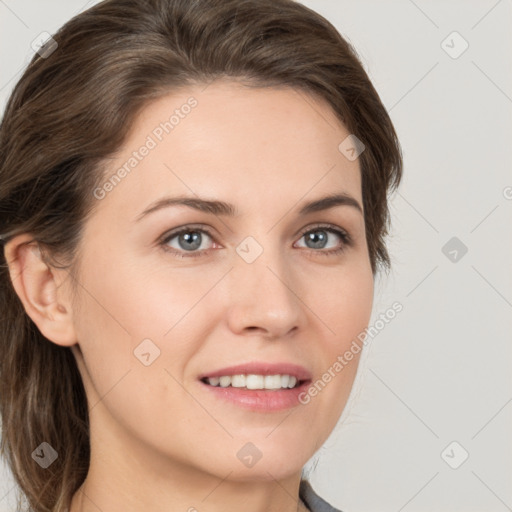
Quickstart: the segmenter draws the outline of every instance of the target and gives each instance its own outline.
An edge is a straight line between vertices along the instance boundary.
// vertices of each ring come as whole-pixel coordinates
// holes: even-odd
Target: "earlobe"
[[[5,256],[9,269],[12,284],[24,307],[26,312],[44,336],[58,345],[67,346],[73,345],[77,342],[68,297],[64,296],[64,290],[59,289],[61,272],[54,269],[45,261],[37,242],[31,242],[32,238],[27,234],[22,234],[8,241],[5,246]]]

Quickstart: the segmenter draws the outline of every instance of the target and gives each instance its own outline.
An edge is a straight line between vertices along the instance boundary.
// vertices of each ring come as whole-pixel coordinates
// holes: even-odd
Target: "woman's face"
[[[248,89],[233,82],[219,81],[163,97],[143,110],[122,150],[109,164],[102,187],[90,192],[96,196],[96,209],[86,223],[80,250],[78,307],[72,314],[78,345],[73,346],[89,399],[92,449],[141,468],[141,464],[166,473],[179,467],[235,480],[283,478],[296,474],[329,436],[347,401],[358,363],[359,353],[340,370],[337,364],[369,322],[373,295],[373,280],[365,234],[360,175],[359,159],[347,158],[339,147],[349,134],[326,104],[293,89]],[[217,387],[204,383],[203,377],[236,374],[263,375],[246,379],[245,386],[282,385],[287,379],[264,378],[264,373],[295,375],[308,381],[298,390],[257,390],[223,386],[230,380],[223,378]],[[198,201],[217,201],[232,204],[233,216],[218,206],[200,209],[169,202],[177,197]],[[352,199],[307,209],[308,204],[336,194]],[[314,397],[307,393],[309,383],[322,380]],[[242,365],[237,371],[224,369]]]

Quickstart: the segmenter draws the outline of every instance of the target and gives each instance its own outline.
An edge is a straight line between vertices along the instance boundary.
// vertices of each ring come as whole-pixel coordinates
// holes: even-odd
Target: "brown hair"
[[[52,54],[48,45],[35,55],[11,94],[0,127],[0,232],[4,242],[21,233],[29,233],[56,267],[68,269],[73,277],[78,261],[77,247],[83,227],[96,202],[92,193],[103,180],[106,161],[121,147],[138,112],[152,100],[188,85],[206,83],[218,78],[243,79],[249,87],[287,86],[317,95],[327,101],[346,128],[367,146],[359,156],[367,241],[373,274],[382,266],[388,270],[390,263],[384,241],[389,221],[387,194],[399,184],[402,171],[402,153],[393,125],[355,52],[331,24],[320,15],[292,0],[105,0],[70,20],[53,36],[58,46]],[[0,412],[2,420],[1,450],[31,508],[36,512],[61,511],[70,506],[72,497],[87,475],[90,458],[87,399],[71,348],[58,346],[44,337],[26,313],[12,285],[3,249],[0,265]],[[39,466],[31,454],[44,441],[58,453],[58,457],[46,470]]]

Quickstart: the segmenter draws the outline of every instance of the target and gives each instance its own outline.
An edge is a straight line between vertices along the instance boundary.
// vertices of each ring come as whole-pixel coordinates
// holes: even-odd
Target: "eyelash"
[[[176,231],[166,234],[162,237],[158,243],[164,251],[170,253],[179,258],[183,258],[207,256],[213,249],[207,249],[200,251],[188,252],[175,250],[167,245],[169,241],[178,236],[185,233],[196,232],[207,234],[214,242],[215,240],[213,236],[208,229],[195,227],[196,226],[188,225]],[[340,254],[353,244],[351,236],[346,231],[331,225],[320,224],[307,228],[300,233],[299,239],[311,232],[320,231],[324,231],[338,235],[341,240],[341,248],[326,250],[305,249],[310,252],[327,256],[334,256]]]

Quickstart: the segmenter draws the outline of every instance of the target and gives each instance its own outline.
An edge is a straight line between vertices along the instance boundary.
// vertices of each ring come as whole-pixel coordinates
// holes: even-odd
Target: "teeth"
[[[265,387],[265,377],[258,375],[248,374],[245,380],[246,380],[246,385],[247,389],[264,389]]]
[[[229,376],[223,376],[219,378],[219,382],[221,387],[226,387],[230,385],[231,383],[231,377]]]
[[[209,379],[211,385],[215,386],[219,385],[220,381],[220,378],[218,377],[213,377]]]
[[[206,378],[206,381],[209,385],[214,386],[226,387],[230,386],[238,388],[257,389],[266,389],[270,390],[287,389],[295,387],[297,383],[296,377],[288,375],[265,375],[267,376],[252,374],[241,374],[237,375]]]
[[[280,389],[282,386],[281,376],[277,375],[268,375],[264,377],[264,388],[267,389]]]
[[[233,375],[231,378],[231,386],[234,387],[246,387],[246,376],[244,375]]]

